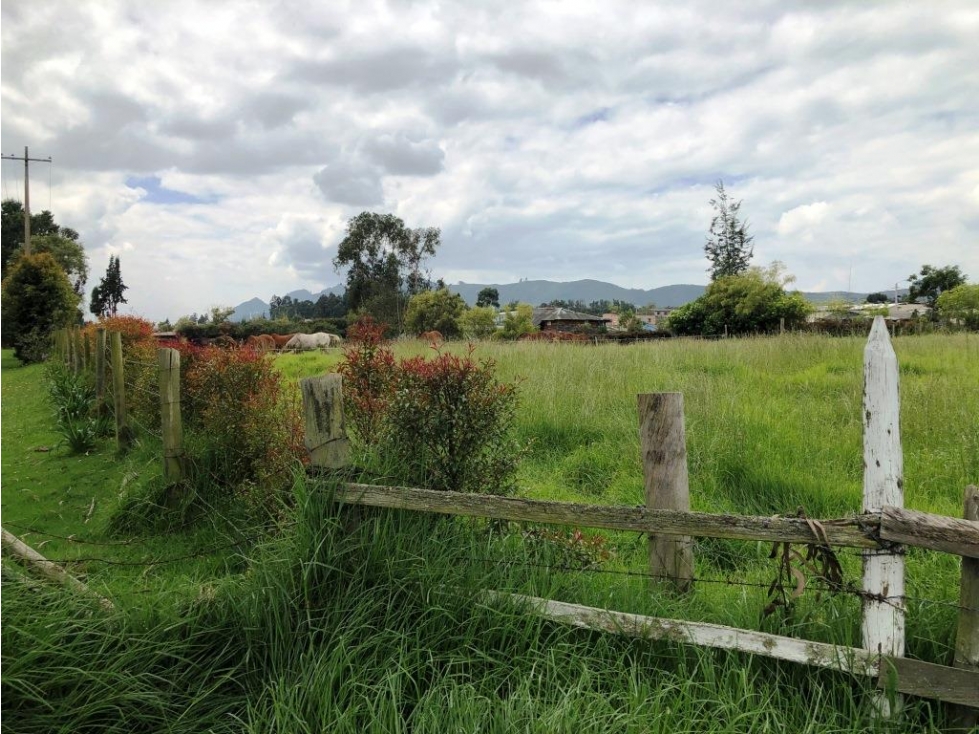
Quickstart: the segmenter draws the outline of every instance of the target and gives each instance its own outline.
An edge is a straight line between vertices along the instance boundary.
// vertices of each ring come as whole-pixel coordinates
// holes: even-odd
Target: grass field
[[[612,556],[598,572],[566,573],[554,568],[554,559],[492,536],[482,524],[370,512],[355,526],[322,496],[299,483],[294,525],[256,545],[243,544],[171,564],[122,566],[90,561],[72,567],[121,603],[119,612],[106,616],[57,590],[4,585],[3,728],[10,731],[470,731],[855,732],[873,729],[866,707],[867,681],[729,654],[623,640],[534,621],[517,609],[489,608],[475,596],[481,587],[521,591],[610,608],[709,621],[858,645],[859,599],[808,594],[792,615],[760,618],[766,589],[716,583],[700,583],[689,600],[659,594],[633,572],[643,568],[644,543],[633,534],[608,535]],[[634,505],[643,503],[635,395],[642,392],[681,391],[685,397],[692,501],[696,510],[792,515],[800,505],[814,518],[859,512],[862,471],[860,423],[862,340],[791,336],[777,339],[659,342],[628,347],[484,343],[475,354],[496,360],[501,378],[521,380],[518,436],[528,449],[520,470],[521,492],[530,497]],[[71,458],[55,445],[39,367],[15,368],[5,352],[3,367],[3,521],[40,531],[25,537],[53,557],[86,558],[93,550],[43,533],[103,540],[104,522],[124,489],[158,474],[152,445],[117,461],[108,445],[92,456]],[[958,516],[964,486],[979,479],[979,338],[962,335],[898,338],[907,507]],[[909,553],[909,653],[940,661],[949,650],[957,597],[957,564],[950,557]],[[127,545],[98,548],[98,555],[121,564],[185,555],[241,540],[248,533],[221,519]],[[768,584],[774,576],[766,545],[713,541],[697,545],[697,577]],[[332,369],[338,355],[279,356],[280,371],[290,380]],[[899,731],[927,731],[941,723],[940,706],[913,700]],[[848,578],[859,578],[858,558],[841,556]],[[399,352],[425,352],[424,345],[406,343]]]

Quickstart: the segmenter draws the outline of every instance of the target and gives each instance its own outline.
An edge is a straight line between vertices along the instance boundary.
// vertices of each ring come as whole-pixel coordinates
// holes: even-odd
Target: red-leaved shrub
[[[123,366],[127,411],[139,429],[159,430],[160,424],[160,413],[156,343],[153,337],[154,326],[151,322],[136,316],[112,316],[85,325],[82,330],[83,338],[87,338],[93,355],[97,345],[96,333],[99,328],[106,330],[106,365],[107,395],[110,402],[114,400],[111,349],[112,333],[121,334],[123,350]]]
[[[344,349],[344,356],[337,369],[343,378],[343,394],[345,418],[352,429],[355,437],[365,445],[374,445],[380,441],[388,405],[391,399],[393,382],[397,368],[393,353],[383,340],[387,325],[376,323],[371,316],[364,316],[348,328],[348,346]]]
[[[273,509],[281,490],[287,485],[292,468],[308,457],[303,444],[301,411],[296,398],[283,393],[280,377],[269,360],[253,350],[185,347],[181,348],[183,389],[182,411],[185,428],[194,433],[198,451],[197,459],[216,484],[236,489],[267,509]]]
[[[382,341],[383,327],[369,320],[351,326],[349,334],[355,341],[346,348],[339,370],[344,378],[344,404],[347,420],[365,449],[386,461],[386,469],[394,468],[400,480],[435,489],[502,494],[512,491],[520,451],[512,435],[517,399],[516,385],[499,383],[495,378],[495,364],[490,360],[476,361],[471,350],[464,356],[438,353],[434,358],[415,357],[396,361],[389,347]]]

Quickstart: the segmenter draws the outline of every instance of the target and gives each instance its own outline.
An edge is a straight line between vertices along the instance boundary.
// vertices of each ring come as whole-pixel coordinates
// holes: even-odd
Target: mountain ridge
[[[675,284],[649,289],[628,288],[590,278],[573,281],[526,280],[505,284],[469,284],[461,281],[447,286],[449,290],[460,295],[471,306],[475,304],[479,292],[485,288],[497,288],[501,305],[513,301],[525,302],[534,305],[556,300],[591,302],[601,300],[618,300],[632,303],[637,306],[655,305],[663,308],[683,306],[703,294],[706,285],[684,284]],[[234,322],[262,316],[269,317],[269,303],[255,297],[238,305],[230,317]],[[803,296],[816,304],[839,299],[851,302],[862,302],[869,293],[841,291],[825,292],[802,292]],[[306,289],[300,289],[284,294],[294,300],[317,300],[321,295],[332,294],[343,295],[345,285],[341,283],[314,293]]]

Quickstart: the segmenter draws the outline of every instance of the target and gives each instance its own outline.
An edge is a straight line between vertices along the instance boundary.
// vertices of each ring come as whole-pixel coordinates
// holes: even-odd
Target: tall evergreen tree
[[[748,225],[739,218],[742,201],[735,202],[729,199],[724,187],[723,181],[719,180],[716,184],[717,197],[709,202],[716,212],[712,220],[704,249],[710,264],[708,271],[713,282],[721,277],[740,274],[748,270],[753,251],[753,237],[747,234]]]
[[[123,292],[129,288],[122,282],[120,262],[119,257],[111,256],[105,276],[100,279],[100,284],[93,289],[90,306],[91,312],[101,318],[116,315],[119,303],[127,303]]]

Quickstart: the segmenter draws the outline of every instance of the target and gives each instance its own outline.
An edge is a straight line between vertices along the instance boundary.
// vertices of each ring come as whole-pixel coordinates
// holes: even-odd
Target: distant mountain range
[[[469,305],[474,305],[480,291],[488,287],[498,289],[500,304],[515,301],[536,305],[555,300],[590,302],[602,300],[620,300],[640,306],[652,304],[662,307],[677,307],[694,300],[704,293],[705,286],[689,284],[670,285],[647,290],[626,288],[597,280],[586,279],[569,282],[556,282],[545,280],[528,280],[506,284],[469,284],[461,282],[448,286],[450,290],[461,295]],[[238,305],[232,315],[230,320],[239,321],[269,315],[269,304],[256,297]],[[816,304],[838,299],[850,302],[863,302],[868,294],[864,293],[834,291],[830,292],[802,292],[806,298]],[[315,301],[323,294],[333,294],[342,295],[346,287],[342,283],[316,293],[301,289],[283,295],[299,301],[306,300]],[[884,291],[890,294],[894,291]]]

